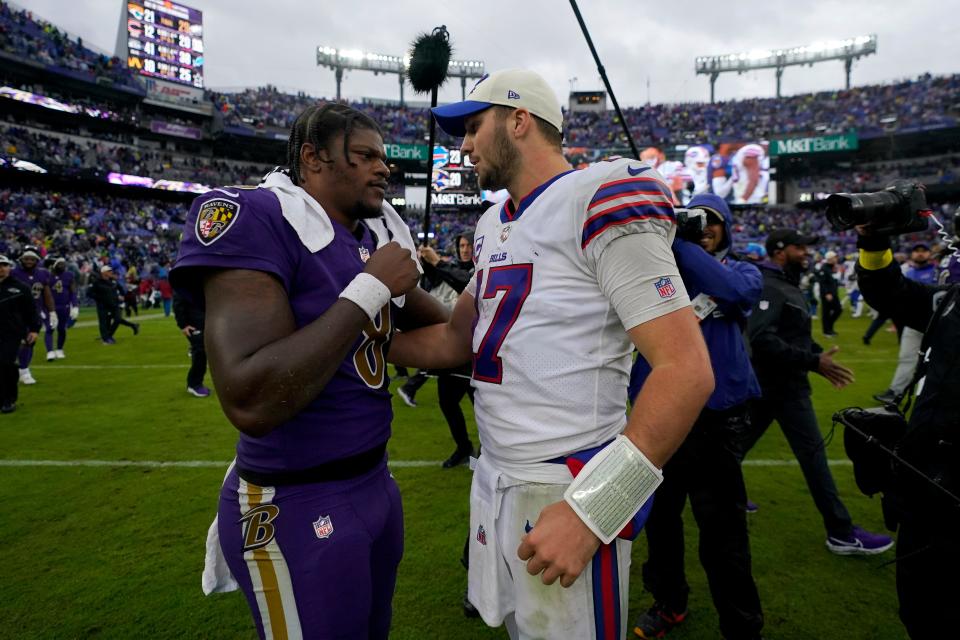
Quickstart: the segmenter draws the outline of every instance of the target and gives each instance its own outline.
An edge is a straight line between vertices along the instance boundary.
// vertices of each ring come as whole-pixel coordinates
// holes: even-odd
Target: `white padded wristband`
[[[564,498],[589,528],[605,544],[609,544],[640,509],[663,480],[662,472],[624,435],[620,435],[609,445],[596,454],[583,468],[565,491]]]
[[[391,299],[390,289],[381,281],[368,273],[360,272],[341,293],[339,297],[347,299],[355,303],[373,320],[380,311]]]

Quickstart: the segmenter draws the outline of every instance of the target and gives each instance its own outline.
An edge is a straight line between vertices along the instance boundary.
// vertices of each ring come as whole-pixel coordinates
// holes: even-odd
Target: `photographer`
[[[746,519],[746,494],[740,462],[741,442],[749,425],[747,401],[760,395],[760,387],[752,369],[742,333],[751,310],[760,297],[762,280],[759,268],[731,253],[733,217],[725,201],[714,194],[697,195],[689,202],[690,216],[698,224],[680,223],[672,249],[710,354],[716,387],[683,444],[664,467],[664,481],[660,486],[645,528],[648,541],[648,560],[643,566],[643,582],[654,598],[653,606],[634,623],[635,633],[644,638],[658,638],[685,619],[689,589],[685,576],[682,514],[688,495],[700,532],[700,558],[707,575],[722,634],[727,638],[758,638],[764,622],[760,602],[753,577]],[[634,399],[652,369],[643,357],[638,355],[631,373],[629,396]]]
[[[455,258],[444,261],[431,246],[420,247],[419,254],[424,270],[424,278],[432,283],[431,294],[451,309],[462,291],[466,287],[474,273],[473,252],[473,235],[462,234],[455,237],[453,247]],[[471,385],[471,368],[469,364],[456,369],[437,372],[439,405],[456,445],[455,451],[442,463],[442,468],[452,468],[466,463],[474,452],[473,444],[468,435],[465,417],[460,404],[465,394],[473,403],[473,389]]]
[[[884,202],[870,203],[868,196],[839,196],[853,202],[837,214],[828,206],[827,213],[835,227],[848,228],[857,224],[859,255],[857,272],[864,299],[882,314],[889,314],[897,323],[924,333],[922,358],[918,366],[915,405],[905,433],[894,447],[900,460],[913,466],[919,473],[896,463],[890,489],[885,492],[885,505],[893,508],[893,515],[899,523],[897,550],[897,587],[901,618],[911,638],[932,638],[955,632],[960,619],[956,602],[960,601],[960,552],[956,543],[960,526],[960,505],[947,493],[960,494],[960,453],[957,436],[960,429],[960,284],[929,285],[907,279],[893,259],[890,236],[927,227],[927,220],[921,214],[926,208],[920,186],[899,182],[880,194],[867,194],[872,198],[893,194]]]

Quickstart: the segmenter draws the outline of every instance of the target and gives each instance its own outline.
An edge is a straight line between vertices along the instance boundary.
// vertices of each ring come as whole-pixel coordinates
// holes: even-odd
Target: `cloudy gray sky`
[[[598,73],[567,0],[337,0],[182,0],[204,12],[207,87],[234,88],[271,84],[321,97],[335,94],[334,72],[316,66],[314,48],[319,44],[401,55],[417,33],[445,23],[452,36],[456,57],[484,60],[489,70],[523,66],[543,73],[561,98],[570,90],[574,77],[577,90],[602,88]],[[853,84],[867,84],[912,77],[924,72],[939,74],[960,72],[955,30],[960,23],[960,0],[845,0],[808,0],[801,2],[778,0],[680,1],[580,0],[580,7],[619,101],[625,105],[662,102],[700,101],[709,99],[708,79],[694,74],[694,57],[761,48],[789,47],[871,33],[878,34],[878,53],[854,63]],[[104,50],[114,52],[123,0],[17,0],[13,4],[24,7]],[[828,62],[816,66],[787,68],[783,77],[783,94],[842,88],[844,79],[842,62]],[[774,71],[766,70],[741,75],[725,74],[717,81],[717,99],[774,96]],[[348,72],[343,85],[344,97],[398,98],[397,77]],[[453,81],[441,91],[441,101],[459,99],[459,84]]]

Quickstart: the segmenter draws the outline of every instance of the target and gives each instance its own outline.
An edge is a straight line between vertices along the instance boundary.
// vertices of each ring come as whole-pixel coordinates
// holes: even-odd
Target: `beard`
[[[507,188],[509,181],[516,174],[516,169],[520,162],[520,156],[519,152],[507,135],[505,126],[501,123],[497,128],[491,145],[492,153],[485,161],[487,172],[478,174],[478,183],[481,188],[491,190],[497,190]]]
[[[351,209],[352,217],[355,219],[368,219],[380,217],[382,214],[382,204],[380,205],[374,206],[362,200],[358,200]]]

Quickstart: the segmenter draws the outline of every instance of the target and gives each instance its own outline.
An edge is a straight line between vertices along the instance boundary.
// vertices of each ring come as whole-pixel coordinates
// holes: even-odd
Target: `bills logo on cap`
[[[663,277],[655,282],[655,286],[660,297],[665,299],[671,297],[676,294],[676,289],[669,277]]]
[[[317,537],[320,539],[325,539],[330,537],[334,531],[331,517],[329,516],[322,516],[316,521],[312,523]]]
[[[479,543],[486,546],[487,542],[486,537],[486,532],[482,524],[478,528],[476,538]]]
[[[486,73],[476,82],[470,92],[472,95],[479,85],[484,81],[489,78],[490,74]]]
[[[518,100],[520,99],[520,95],[514,91],[512,90],[508,90],[507,97],[509,99]]]
[[[240,209],[240,204],[227,199],[215,198],[203,203],[198,212],[195,229],[197,239],[205,246],[209,246],[225,234],[237,219]]]
[[[365,263],[370,259],[370,253],[368,249],[362,246],[358,250],[361,261]]]

